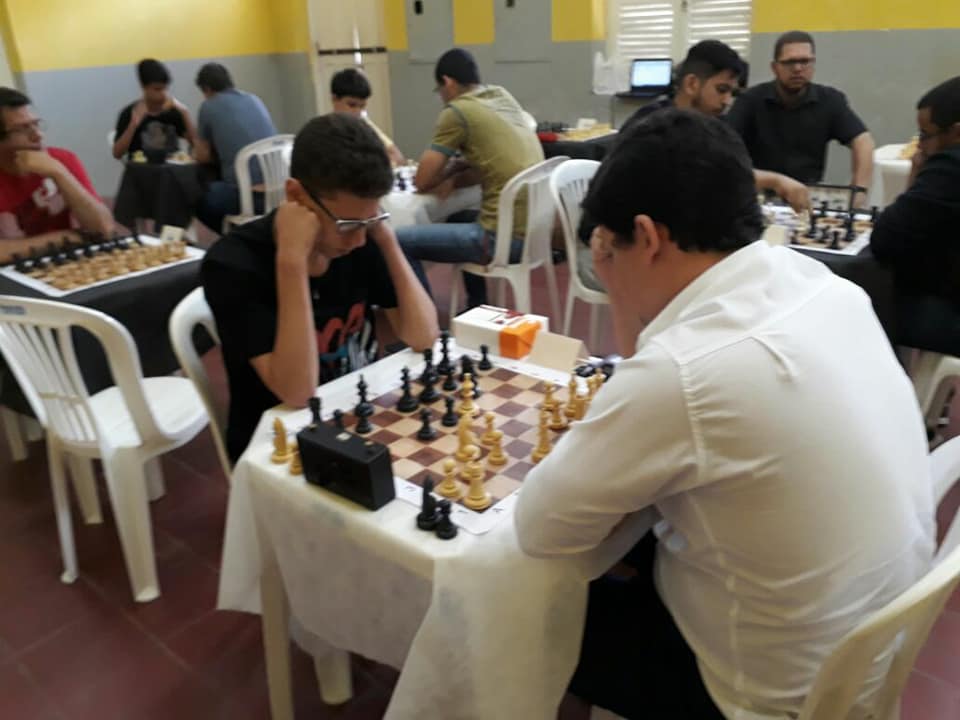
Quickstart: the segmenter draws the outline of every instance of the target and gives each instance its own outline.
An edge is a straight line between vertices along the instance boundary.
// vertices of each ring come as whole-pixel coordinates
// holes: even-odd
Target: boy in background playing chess
[[[369,363],[376,355],[373,306],[383,309],[397,337],[418,351],[432,344],[438,333],[435,307],[407,263],[378,200],[392,189],[393,179],[389,160],[379,139],[363,120],[344,114],[331,114],[312,119],[297,133],[292,152],[286,202],[270,214],[238,227],[214,244],[204,259],[201,272],[206,297],[217,322],[230,389],[227,448],[233,462],[242,454],[263,412],[281,402],[294,407],[304,407],[318,385]]]
[[[110,212],[100,201],[83,166],[73,152],[60,148],[46,148],[43,143],[43,123],[33,112],[29,98],[15,89],[0,86],[0,262],[9,261],[14,253],[25,255],[33,248],[44,248],[50,241],[60,242],[66,231],[77,228],[107,235],[113,230],[113,219]]]
[[[605,577],[591,583],[581,654],[571,691],[624,717],[771,720],[799,715],[818,668],[847,632],[909,587],[929,569],[934,545],[934,522],[925,433],[913,391],[863,291],[790,248],[765,244],[750,159],[742,142],[722,120],[693,112],[667,108],[628,130],[598,170],[583,205],[599,223],[592,237],[594,265],[608,291],[622,361],[585,414],[526,478],[514,512],[520,548],[539,558],[590,552],[616,530],[638,541],[634,513],[651,506],[661,518],[628,557],[638,573],[628,580]],[[862,699],[868,703],[887,670],[884,654],[869,671]]]

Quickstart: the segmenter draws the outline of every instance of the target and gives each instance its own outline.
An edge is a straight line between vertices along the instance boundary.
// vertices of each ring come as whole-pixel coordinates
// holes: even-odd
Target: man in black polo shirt
[[[812,82],[816,58],[814,39],[807,32],[791,31],[778,38],[771,67],[776,80],[752,87],[740,96],[728,115],[729,122],[742,136],[756,168],[782,173],[804,183],[820,182],[823,178],[828,142],[835,140],[850,147],[852,154],[852,184],[867,187],[872,173],[874,142],[866,127],[849,106],[843,93],[833,88]],[[854,202],[861,206],[865,198],[859,195]]]
[[[938,85],[923,96],[917,104],[919,141],[907,190],[877,218],[871,237],[871,248],[878,261],[892,268],[897,289],[896,308],[897,315],[896,342],[907,346],[960,356],[960,246],[956,243],[960,225],[960,75]]]
[[[286,189],[287,201],[271,214],[238,227],[213,245],[205,257],[201,269],[204,291],[217,323],[230,390],[226,448],[235,462],[244,450],[264,410],[282,402],[295,407],[305,406],[319,384],[369,363],[377,354],[372,307],[382,307],[398,338],[418,350],[429,346],[438,334],[435,307],[411,269],[378,202],[393,187],[391,165],[379,138],[362,120],[348,115],[332,114],[312,119],[295,137]]]

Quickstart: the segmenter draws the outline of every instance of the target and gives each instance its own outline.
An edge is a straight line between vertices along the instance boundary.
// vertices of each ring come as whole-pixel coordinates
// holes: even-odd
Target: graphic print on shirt
[[[324,383],[367,365],[376,357],[377,347],[373,323],[367,315],[367,307],[365,302],[360,301],[352,305],[344,318],[335,315],[328,319],[321,330],[315,331],[320,364],[320,384]]]
[[[53,179],[45,178],[32,194],[19,205],[6,212],[0,214],[0,237],[27,237],[44,233],[49,229],[51,219],[69,211],[66,202]]]

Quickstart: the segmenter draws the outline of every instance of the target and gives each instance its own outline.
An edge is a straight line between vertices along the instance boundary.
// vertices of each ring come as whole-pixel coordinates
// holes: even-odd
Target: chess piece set
[[[818,208],[812,209],[804,218],[806,230],[801,227],[794,227],[791,232],[790,239],[791,244],[802,244],[806,241],[826,244],[829,249],[836,250],[841,249],[841,243],[848,244],[854,241],[859,234],[872,228],[879,211],[877,206],[872,207],[869,219],[857,219],[857,213],[839,207],[831,211],[828,201],[823,200]]]
[[[108,239],[97,236],[85,236],[81,243],[72,243],[66,239],[60,247],[51,242],[45,253],[34,251],[26,258],[14,255],[14,267],[16,271],[46,283],[60,290],[71,290],[132,272],[140,271],[177,261],[186,257],[186,243],[181,240],[145,246],[138,237]]]

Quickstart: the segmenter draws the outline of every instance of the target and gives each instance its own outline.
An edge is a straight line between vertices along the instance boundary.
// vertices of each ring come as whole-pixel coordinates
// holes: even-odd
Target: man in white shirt
[[[570,689],[583,698],[627,717],[773,719],[797,714],[824,658],[851,628],[903,591],[928,569],[933,549],[933,507],[924,430],[912,388],[897,361],[864,293],[814,260],[758,241],[762,229],[749,156],[732,131],[717,119],[680,110],[666,110],[630,129],[599,170],[583,205],[600,223],[592,238],[595,266],[610,294],[616,336],[626,358],[594,400],[586,418],[572,427],[525,481],[514,520],[522,549],[543,558],[581,553],[599,545],[624,518],[652,504],[663,518],[653,531],[632,555],[639,574],[627,581],[606,577],[592,583],[581,658]],[[871,679],[878,682],[886,667],[879,661]],[[871,683],[861,701],[870,702]]]

